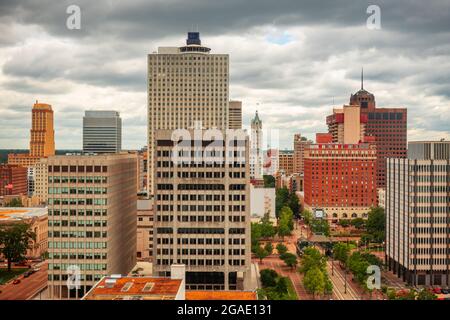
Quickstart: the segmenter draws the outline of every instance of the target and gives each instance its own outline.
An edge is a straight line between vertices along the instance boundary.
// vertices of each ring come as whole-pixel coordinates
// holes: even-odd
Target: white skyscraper
[[[170,130],[182,128],[191,128],[201,123],[202,129],[215,128],[223,130],[228,128],[229,84],[229,54],[210,54],[211,49],[201,45],[199,32],[189,32],[185,47],[159,47],[157,52],[148,55],[148,173],[148,186],[150,194],[154,194],[153,175],[155,140],[155,134],[157,130]]]
[[[251,143],[250,152],[250,179],[258,179],[262,178],[262,162],[263,158],[262,149],[262,122],[258,116],[258,112],[257,110],[255,116],[251,122],[251,138],[250,145]]]

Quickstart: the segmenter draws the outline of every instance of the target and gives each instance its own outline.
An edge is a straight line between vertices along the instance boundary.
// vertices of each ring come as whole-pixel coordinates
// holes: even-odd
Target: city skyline
[[[51,5],[26,3],[4,4],[0,16],[0,24],[5,31],[0,40],[0,80],[2,88],[0,95],[0,148],[28,148],[30,120],[28,114],[35,99],[51,104],[55,114],[56,149],[81,149],[83,111],[90,109],[117,110],[123,116],[123,149],[139,149],[146,144],[146,56],[159,46],[184,44],[187,29],[195,28],[201,31],[203,43],[215,52],[230,54],[230,99],[242,101],[243,127],[249,128],[251,118],[257,109],[266,128],[280,129],[280,149],[292,149],[293,135],[298,132],[310,139],[318,132],[327,131],[323,119],[332,107],[342,107],[359,88],[361,66],[365,71],[365,88],[377,97],[377,105],[381,107],[406,107],[408,111],[408,140],[418,140],[450,138],[448,127],[450,98],[448,74],[450,49],[444,40],[448,35],[448,12],[443,1],[436,1],[425,10],[426,4],[381,4],[381,30],[369,30],[366,26],[366,3],[349,6],[347,2],[324,4],[305,4],[283,1],[270,11],[271,2],[251,7],[247,4],[227,3],[189,4],[198,9],[183,15],[183,19],[173,19],[186,7],[175,1],[163,7],[157,3],[145,5],[139,1],[132,2],[125,8],[118,4],[89,3],[81,1],[81,30],[66,29],[65,4]],[[219,21],[214,13],[221,9]]]

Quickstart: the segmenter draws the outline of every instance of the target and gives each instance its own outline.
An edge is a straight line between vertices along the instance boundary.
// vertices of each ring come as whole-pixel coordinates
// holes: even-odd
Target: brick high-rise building
[[[40,103],[37,100],[32,109],[32,126],[30,132],[30,152],[27,154],[8,154],[8,164],[15,164],[27,167],[32,166],[42,158],[54,155],[55,153],[54,130],[53,111],[50,104]]]
[[[385,196],[386,224],[386,260],[388,268],[412,286],[450,286],[450,251],[449,247],[450,231],[450,141],[420,141],[408,143],[408,159],[392,158],[387,159],[387,180]]]
[[[0,164],[0,196],[11,195],[27,195],[27,168],[16,165],[4,164]]]
[[[278,156],[278,171],[284,171],[285,175],[291,175],[294,171],[294,153],[291,151],[281,151],[280,149]]]
[[[170,130],[186,128],[192,128],[199,126],[206,129],[215,127],[221,130],[227,129],[229,122],[228,118],[229,104],[229,54],[210,54],[211,49],[201,45],[200,34],[197,32],[189,32],[186,45],[179,47],[159,47],[157,52],[148,55],[148,169],[148,189],[150,194],[154,194],[153,174],[155,139],[156,130]]]
[[[366,218],[371,206],[376,206],[377,202],[376,175],[376,149],[374,145],[366,143],[352,144],[319,143],[310,145],[305,151],[304,188],[304,199],[305,207],[311,210],[322,209],[327,213],[327,218],[333,221],[359,217]]]
[[[202,140],[187,141],[186,149],[179,145],[178,140],[174,142],[171,130],[160,130],[156,132],[155,166],[154,231],[153,268],[154,276],[168,276],[172,264],[186,264],[186,281],[187,289],[196,290],[245,290],[249,287],[250,267],[250,202],[248,154],[249,142],[244,130],[239,137],[224,141],[216,140],[214,149],[210,146],[212,139],[205,137],[205,132],[199,130],[194,132],[190,130],[191,138],[200,131]],[[173,158],[183,150],[187,152],[187,157]],[[201,158],[192,158],[191,151]],[[234,155],[235,159],[230,162],[228,157]]]
[[[377,186],[381,188],[385,187],[386,181],[386,158],[406,158],[407,154],[407,108],[380,108],[376,107],[375,96],[363,88],[363,77],[361,80],[361,89],[350,97],[350,105],[354,106],[357,105],[361,108],[360,112],[367,117],[367,122],[365,128],[365,134],[369,136],[374,136],[377,147]]]
[[[295,134],[294,137],[294,173],[303,174],[304,170],[304,152],[305,148],[311,144],[313,142],[304,137],[302,137],[301,134]]]
[[[137,202],[136,185],[136,156],[129,154],[106,154],[104,155],[81,155],[52,156],[47,159],[48,179],[48,289],[50,299],[61,299],[80,298],[97,282],[105,275],[118,274],[128,274],[136,264],[136,239],[137,225],[136,206]],[[73,287],[67,287],[68,274],[80,274],[78,289],[73,281]]]

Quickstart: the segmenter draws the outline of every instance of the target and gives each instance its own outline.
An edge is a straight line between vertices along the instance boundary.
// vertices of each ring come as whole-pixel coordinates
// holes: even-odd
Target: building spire
[[[363,88],[363,84],[364,78],[363,80],[364,75],[363,71],[363,67],[362,66],[361,73],[361,90],[365,89]]]

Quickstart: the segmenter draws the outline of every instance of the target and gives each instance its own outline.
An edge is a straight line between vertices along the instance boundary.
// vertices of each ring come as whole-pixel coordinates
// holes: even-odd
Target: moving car
[[[13,281],[14,286],[15,284],[19,284],[21,281],[22,280],[16,279]]]

